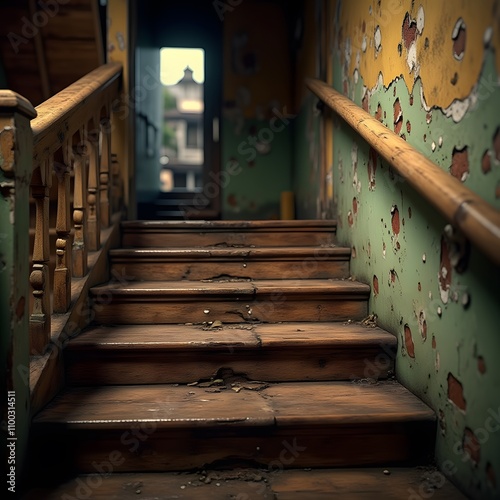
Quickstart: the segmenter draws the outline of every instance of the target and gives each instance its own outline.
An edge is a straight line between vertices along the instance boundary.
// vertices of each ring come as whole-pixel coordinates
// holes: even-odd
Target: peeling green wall
[[[290,190],[292,186],[292,135],[291,97],[292,93],[291,74],[291,62],[288,32],[289,28],[286,9],[270,0],[261,2],[244,2],[224,14],[224,102],[221,131],[222,169],[225,174],[221,176],[222,194],[222,219],[280,219],[280,200],[281,192]]]
[[[294,124],[294,161],[293,182],[295,197],[296,213],[297,219],[313,219],[320,218],[320,210],[319,206],[321,174],[320,169],[320,113],[316,106],[318,100],[310,93],[304,100]]]
[[[347,126],[337,122],[334,133],[334,184],[339,223],[338,241],[353,248],[351,269],[354,277],[372,285],[370,306],[380,325],[398,336],[399,344],[396,365],[398,379],[433,408],[439,419],[436,451],[438,463],[447,476],[473,498],[500,498],[500,330],[496,315],[500,301],[500,271],[473,247],[469,254],[455,255],[455,241],[445,233],[446,221],[405,182],[391,171]],[[350,97],[437,164],[500,210],[500,88],[496,61],[500,48],[496,42],[500,27],[500,2],[484,1],[483,10],[474,2],[459,1],[446,3],[400,0],[366,1],[356,2],[338,1],[331,24],[335,32],[334,87]],[[461,17],[466,30],[462,60],[454,56],[456,27]]]

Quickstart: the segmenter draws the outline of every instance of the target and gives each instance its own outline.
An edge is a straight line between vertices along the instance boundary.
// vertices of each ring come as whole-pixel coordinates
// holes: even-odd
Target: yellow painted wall
[[[402,76],[411,93],[417,77],[421,78],[427,105],[446,108],[456,99],[463,99],[469,95],[479,78],[483,62],[484,40],[488,30],[492,30],[492,45],[500,47],[500,2],[496,0],[453,0],[449,1],[425,0],[410,2],[403,0],[359,0],[342,3],[340,16],[341,36],[341,61],[348,69],[348,74],[352,76],[357,67],[369,90],[376,86],[381,72],[383,82],[386,87],[395,79]],[[404,43],[400,54],[397,46],[402,42],[403,25],[407,11],[418,28],[424,27],[416,38],[416,66],[411,71],[408,62],[408,50]],[[453,54],[453,30],[460,17],[465,22],[466,44],[463,59],[458,61]],[[375,41],[376,28],[380,27],[381,49],[377,51]],[[496,69],[500,71],[500,51],[496,51]],[[419,15],[423,11],[423,24],[418,23]],[[362,40],[366,37],[366,51]],[[375,54],[377,63],[372,63]],[[349,60],[349,44],[351,48]]]

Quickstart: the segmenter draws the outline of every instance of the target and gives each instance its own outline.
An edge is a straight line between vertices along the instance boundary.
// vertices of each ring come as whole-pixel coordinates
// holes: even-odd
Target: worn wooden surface
[[[127,247],[170,247],[203,246],[223,245],[231,247],[252,245],[259,246],[281,246],[328,245],[334,243],[336,225],[335,221],[314,221],[305,220],[301,221],[167,221],[125,221],[122,225],[122,246]]]
[[[95,305],[95,320],[107,324],[128,324],[173,323],[189,322],[198,323],[218,320],[229,323],[248,321],[278,322],[283,321],[331,321],[360,320],[367,316],[367,300],[370,288],[366,285],[348,280],[292,280],[224,281],[202,282],[179,281],[118,283],[93,288],[91,292]]]
[[[218,247],[204,248],[129,249],[117,249],[111,252],[112,270],[137,280],[200,280],[224,277],[259,279],[282,278],[341,278],[349,275],[349,262],[351,252],[349,248],[330,246],[332,247],[294,247],[222,248]]]
[[[389,382],[367,385],[348,382],[298,382],[244,387],[236,393],[233,387],[217,392],[210,388],[164,385],[109,386],[86,388],[73,388],[62,393],[34,419],[35,431],[41,440],[55,440],[54,434],[64,429],[64,442],[72,444],[64,451],[69,454],[67,463],[73,463],[82,471],[91,472],[92,461],[100,461],[114,450],[120,450],[126,460],[116,466],[116,471],[179,470],[200,467],[218,460],[248,460],[257,463],[268,463],[280,456],[284,439],[300,447],[294,462],[295,466],[314,466],[363,465],[421,460],[432,442],[435,430],[435,415],[428,407],[397,383]],[[123,436],[135,428],[145,431],[144,446],[128,447]]]
[[[144,497],[165,500],[174,498],[183,499],[216,500],[233,498],[244,500],[310,500],[338,498],[345,500],[374,500],[378,499],[397,500],[409,498],[413,491],[422,498],[432,497],[437,500],[461,500],[466,499],[443,474],[431,467],[417,467],[411,468],[393,467],[386,469],[382,467],[374,468],[306,470],[279,470],[268,465],[258,469],[239,468],[235,471],[213,470],[201,470],[188,473],[161,473],[115,474],[103,476],[100,482],[93,483],[94,477],[84,475],[69,478],[66,483],[54,489],[46,488],[36,488],[26,496],[24,500],[58,500],[66,495],[74,496],[78,487],[85,484],[92,492],[91,498],[98,500],[130,500]]]
[[[356,324],[319,323],[282,323],[284,324],[230,325],[218,327],[187,325],[128,325],[120,327],[94,327],[71,341],[65,352],[67,380],[73,385],[180,383],[216,380],[221,369],[230,370],[242,377],[255,380],[278,381],[322,380],[347,380],[366,378],[384,379],[393,368],[397,339],[383,330]]]
[[[134,262],[145,267],[135,276],[116,266],[111,282],[91,288],[93,326],[69,342],[64,352],[67,387],[34,419],[34,464],[42,477],[56,466],[61,473],[94,472],[96,465],[119,458],[112,466],[113,472],[179,471],[208,467],[229,469],[234,473],[242,463],[256,470],[268,466],[272,470],[287,468],[411,464],[424,463],[433,451],[436,421],[433,411],[391,378],[397,339],[375,327],[375,318],[368,315],[369,286],[351,280],[345,267],[340,279],[301,276],[291,264],[308,264],[320,245],[333,267],[337,258],[345,259],[347,251],[316,241],[335,234],[330,222],[189,222],[173,223],[123,223],[123,232],[141,240],[145,233],[158,244],[158,234],[172,245],[133,252],[129,249],[113,252],[116,262]],[[138,278],[157,271],[158,261],[170,278],[186,263],[202,275],[213,266],[264,264],[257,272],[266,277],[227,278],[227,271],[216,279],[168,279],[163,275],[145,281]],[[287,484],[278,484],[276,493],[268,489],[273,498],[289,495]],[[307,495],[317,495],[314,482],[303,485]],[[194,234],[198,243],[186,249],[188,235]],[[248,241],[257,234],[263,247]],[[222,244],[213,249],[214,240]]]

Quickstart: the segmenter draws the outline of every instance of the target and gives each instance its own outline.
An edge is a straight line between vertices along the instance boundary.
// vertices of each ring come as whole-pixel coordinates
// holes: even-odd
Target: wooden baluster
[[[88,237],[88,249],[91,251],[97,251],[100,247],[100,228],[101,224],[100,217],[100,195],[98,182],[99,182],[100,167],[99,144],[99,138],[98,131],[92,126],[88,134],[86,143],[89,162],[88,187],[88,215],[87,219]]]
[[[111,171],[112,173],[112,203],[113,213],[120,211],[121,206],[122,202],[122,193],[120,173],[120,166],[118,162],[117,156],[114,152],[112,155]]]
[[[110,200],[109,198],[111,162],[111,124],[109,118],[101,119],[101,132],[102,150],[100,166],[100,174],[99,178],[100,186],[100,220],[103,227],[107,227],[110,225],[111,213]]]
[[[73,207],[74,238],[72,251],[73,265],[73,277],[82,277],[87,274],[88,266],[87,230],[86,209],[87,188],[86,187],[87,181],[86,169],[87,163],[86,158],[82,153],[82,147],[79,145],[73,148],[73,154],[74,184]]]
[[[42,354],[50,340],[51,326],[51,292],[49,270],[50,251],[49,232],[49,194],[52,172],[50,166],[51,161],[47,159],[42,161],[33,173],[31,184],[32,196],[35,202],[36,216],[35,234],[32,260],[33,264],[30,280],[34,299],[32,312],[30,317],[31,353]]]
[[[56,245],[56,265],[54,273],[54,312],[59,313],[65,313],[69,308],[71,300],[71,253],[70,245],[71,241],[70,234],[71,230],[70,209],[70,161],[69,157],[68,146],[63,149],[63,162],[54,162],[54,170],[56,174],[58,185],[56,231],[57,236]]]

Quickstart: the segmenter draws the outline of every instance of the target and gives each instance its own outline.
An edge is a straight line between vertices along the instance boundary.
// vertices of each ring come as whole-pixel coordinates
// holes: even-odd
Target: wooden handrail
[[[31,123],[34,141],[34,150],[33,155],[35,160],[52,154],[60,148],[65,139],[75,134],[88,119],[92,116],[92,112],[97,114],[96,118],[100,119],[99,114],[103,105],[111,104],[111,99],[118,94],[119,81],[122,71],[122,66],[118,63],[108,63],[94,70],[57,94],[36,107],[37,116]],[[108,117],[112,110],[108,109]]]
[[[496,264],[500,266],[500,212],[450,174],[446,172],[352,101],[325,83],[315,79],[307,79],[306,83],[309,89],[359,134],[400,175],[409,182],[411,186],[436,208],[453,226],[461,230],[463,234]]]

